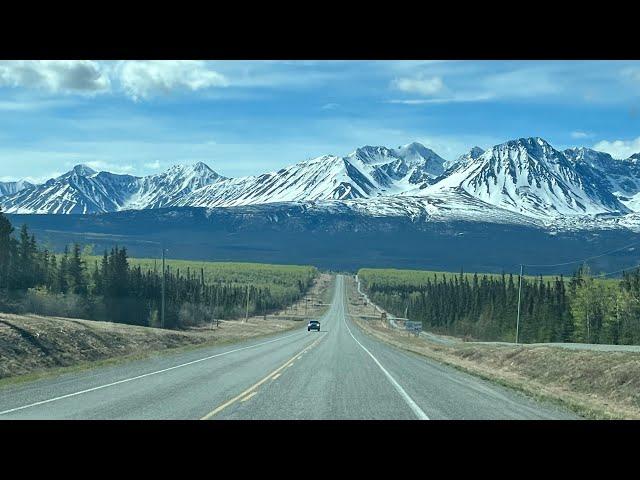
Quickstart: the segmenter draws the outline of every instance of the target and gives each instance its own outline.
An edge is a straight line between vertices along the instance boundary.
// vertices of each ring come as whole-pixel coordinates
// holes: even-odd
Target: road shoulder
[[[350,277],[347,288],[348,298],[347,305],[353,321],[365,333],[395,347],[421,355],[437,362],[451,366],[465,372],[526,394],[537,400],[551,402],[568,409],[584,417],[594,419],[640,419],[640,354],[624,352],[581,351],[539,346],[494,345],[468,344],[438,344],[392,328],[385,322],[371,315],[372,307],[364,304],[356,289],[354,280]]]

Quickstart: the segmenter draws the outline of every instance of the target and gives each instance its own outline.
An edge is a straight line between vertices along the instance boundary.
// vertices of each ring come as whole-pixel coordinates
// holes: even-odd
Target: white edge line
[[[18,407],[0,412],[0,415],[2,415],[52,402],[76,396],[117,385],[140,379],[173,370],[208,360],[240,351],[257,347],[289,338],[295,335],[299,335],[299,332],[293,334],[257,344],[239,348],[213,355],[185,363],[160,370],[117,381],[112,383],[107,384],[76,392],[53,398]]]
[[[374,361],[382,371],[415,414],[419,420],[430,420],[428,416],[425,413],[406,392],[402,387],[366,347],[359,342],[352,333],[346,321],[346,316],[344,314],[343,319],[345,325],[351,336],[355,341]]]

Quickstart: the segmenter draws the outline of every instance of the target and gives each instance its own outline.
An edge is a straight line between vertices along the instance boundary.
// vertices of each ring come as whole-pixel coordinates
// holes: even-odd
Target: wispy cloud
[[[151,170],[155,170],[159,169],[161,165],[159,161],[157,160],[153,162],[144,163],[144,167]]]
[[[393,88],[404,92],[417,94],[425,96],[431,96],[441,92],[444,88],[444,84],[441,77],[437,76],[427,77],[421,74],[421,76],[410,78],[407,77],[394,79],[392,83]]]
[[[571,134],[570,134],[572,138],[577,139],[585,139],[590,137],[593,136],[591,133],[580,131],[572,131]]]
[[[477,102],[492,100],[503,100],[537,98],[544,96],[557,95],[563,91],[564,85],[557,65],[548,65],[496,64],[490,62],[483,64],[464,62],[449,62],[440,64],[414,65],[418,71],[413,74],[394,79],[391,83],[391,89],[419,96],[419,98],[391,99],[390,103],[413,105],[444,103]]]
[[[82,163],[93,169],[99,171],[108,171],[112,173],[130,173],[135,171],[135,167],[130,164],[126,164],[114,163],[105,161],[97,160],[89,160]]]
[[[436,104],[453,103],[478,102],[486,101],[494,98],[492,94],[486,93],[484,94],[464,94],[455,96],[435,98],[425,99],[393,99],[388,101],[388,103],[411,105]]]
[[[71,105],[71,103],[63,99],[41,99],[39,100],[16,100],[0,101],[0,111],[17,112],[29,112],[33,111],[57,108]]]

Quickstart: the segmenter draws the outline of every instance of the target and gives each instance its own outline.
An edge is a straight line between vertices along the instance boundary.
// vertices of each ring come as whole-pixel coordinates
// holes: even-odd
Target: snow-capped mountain
[[[451,161],[446,161],[444,165],[445,171],[460,164],[466,164],[478,158],[485,152],[481,147],[475,146],[467,153],[462,155],[455,160]]]
[[[229,179],[220,175],[201,162],[191,166],[175,166],[160,174],[143,177],[96,172],[81,164],[66,174],[21,194],[7,196],[2,199],[2,207],[10,213],[101,213],[132,209],[157,208],[175,206],[197,206],[206,207],[247,205],[288,201],[341,200],[391,195],[429,183],[444,171],[443,165],[445,161],[434,152],[418,143],[412,143],[396,149],[365,146],[344,157],[326,155],[262,175]]]
[[[35,185],[25,180],[18,180],[20,181],[4,182],[0,182],[0,196],[11,195],[25,189],[31,188]]]
[[[395,216],[442,221],[453,219],[469,221],[547,225],[563,223],[574,225],[593,225],[604,222],[613,225],[637,225],[637,220],[619,220],[640,210],[640,153],[622,161],[614,159],[608,154],[584,148],[559,151],[539,137],[511,140],[485,151],[478,146],[453,161],[448,161],[417,142],[393,149],[382,146],[364,146],[345,156],[326,155],[260,175],[235,178],[225,178],[202,163],[174,166],[164,172],[144,177],[98,172],[80,164],[69,172],[42,185],[28,186],[0,197],[0,204],[7,213],[102,213],[170,207],[233,207],[298,202],[338,214],[345,209],[371,216]]]
[[[191,165],[176,165],[162,173],[141,178],[138,182],[136,191],[126,199],[121,209],[161,208],[165,206],[175,205],[186,195],[202,187],[221,181],[226,179],[201,162]]]
[[[327,155],[303,162],[264,175],[222,180],[193,191],[171,205],[176,206],[191,206],[208,207],[249,205],[266,203],[300,201],[342,200],[387,196],[400,193],[431,181],[443,172],[444,159],[417,142],[395,149],[367,146],[359,148],[345,157]]]
[[[137,178],[127,175],[118,175],[105,172],[99,173],[84,165],[77,165],[72,170],[61,176],[50,180],[43,184],[19,192],[1,199],[2,206],[9,213],[31,213],[76,214],[99,213],[117,210],[122,204],[123,200],[135,187]]]
[[[619,160],[612,157],[609,154],[582,147],[565,150],[566,156],[579,165],[586,164],[598,173],[607,187],[619,201],[632,211],[640,211],[640,153],[635,154],[626,159]]]
[[[0,203],[7,213],[66,214],[90,214],[111,212],[128,209],[158,208],[178,199],[189,192],[222,178],[205,165],[201,163],[191,166],[175,166],[161,174],[142,178],[129,175],[120,175],[107,172],[97,172],[85,165],[78,165],[62,176],[49,180],[45,184],[26,189],[0,199]]]
[[[556,150],[543,139],[536,137],[513,140],[493,147],[476,158],[460,164],[447,172],[446,176],[434,184],[423,188],[424,195],[445,191],[463,191],[489,204],[511,211],[534,217],[554,217],[572,215],[591,215],[611,213],[627,213],[631,211],[615,197],[600,174],[585,162],[573,162],[562,152]]]

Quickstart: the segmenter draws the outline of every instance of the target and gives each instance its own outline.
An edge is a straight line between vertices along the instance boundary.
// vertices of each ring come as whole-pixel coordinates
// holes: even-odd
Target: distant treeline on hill
[[[448,274],[420,271],[361,269],[357,274],[372,300],[397,316],[422,321],[424,329],[444,334],[469,337],[480,340],[513,342],[515,338],[519,284],[519,277],[511,275]],[[640,344],[640,269],[624,274],[622,280],[599,280],[590,274],[588,267],[583,266],[567,281],[562,277],[523,277],[522,284],[519,341],[525,343],[550,342],[575,342],[621,344]]]
[[[24,225],[16,236],[12,225],[0,210],[0,310],[16,313],[30,313],[100,320],[147,326],[161,326],[162,268],[130,264],[126,248],[114,247],[89,265],[79,244],[75,244],[57,256],[39,245]],[[236,318],[246,314],[253,315],[263,315],[282,308],[300,299],[311,286],[317,273],[314,267],[294,267],[283,274],[282,267],[273,267],[275,284],[272,289],[265,279],[269,277],[269,265],[260,265],[255,272],[256,283],[251,282],[251,272],[242,271],[244,283],[240,283],[236,275],[212,279],[210,272],[205,276],[205,269],[180,271],[167,266],[165,274],[165,328],[182,328],[211,321],[215,318]]]

